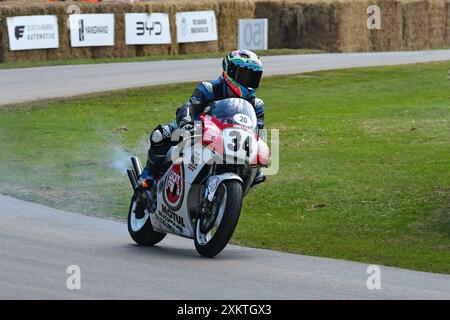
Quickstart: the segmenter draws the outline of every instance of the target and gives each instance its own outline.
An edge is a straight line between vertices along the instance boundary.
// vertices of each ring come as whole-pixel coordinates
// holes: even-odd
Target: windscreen
[[[207,113],[220,121],[225,124],[237,124],[245,126],[249,128],[254,131],[257,129],[257,120],[255,112],[253,106],[247,101],[243,99],[239,98],[231,98],[227,99],[221,100],[211,103],[210,109]]]

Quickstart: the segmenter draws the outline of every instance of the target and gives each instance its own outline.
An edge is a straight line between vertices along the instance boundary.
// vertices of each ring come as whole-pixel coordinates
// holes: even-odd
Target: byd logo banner
[[[168,14],[160,13],[154,13],[150,14],[142,13],[130,13],[125,15],[126,33],[126,44],[129,45],[163,44],[171,44],[171,39],[169,18]]]
[[[59,46],[58,24],[56,16],[18,16],[16,17],[8,17],[7,21],[10,50],[13,51],[22,50],[45,49],[58,48]]]

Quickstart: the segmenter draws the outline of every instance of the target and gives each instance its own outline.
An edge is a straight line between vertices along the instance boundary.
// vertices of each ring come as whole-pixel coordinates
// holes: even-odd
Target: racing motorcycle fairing
[[[147,198],[156,200],[152,210],[148,210],[152,229],[163,234],[169,233],[189,238],[196,238],[196,225],[204,213],[204,208],[211,204],[220,185],[227,181],[236,181],[242,185],[242,198],[249,191],[260,167],[268,164],[270,156],[269,148],[263,139],[259,138],[256,116],[250,103],[241,99],[233,98],[216,102],[209,110],[200,116],[202,133],[197,136],[199,143],[188,143],[195,135],[184,139],[181,144],[171,148],[166,158],[168,169],[156,182],[153,191],[146,191]],[[134,188],[137,178],[130,172],[129,177]],[[221,193],[217,192],[219,198]]]

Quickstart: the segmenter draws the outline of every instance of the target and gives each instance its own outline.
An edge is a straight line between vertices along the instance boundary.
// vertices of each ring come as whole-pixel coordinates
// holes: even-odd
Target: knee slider
[[[162,132],[158,129],[157,129],[151,134],[150,139],[151,143],[154,144],[160,144],[163,140],[163,136]]]
[[[164,126],[159,125],[153,132],[150,137],[150,141],[152,145],[157,146],[158,146],[166,142],[166,141],[170,141],[171,133],[170,127],[167,125],[162,125]]]

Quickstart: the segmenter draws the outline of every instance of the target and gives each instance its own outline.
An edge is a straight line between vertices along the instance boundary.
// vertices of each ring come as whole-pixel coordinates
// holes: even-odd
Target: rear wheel
[[[128,219],[128,230],[130,235],[135,242],[140,245],[147,246],[152,246],[160,242],[167,234],[154,231],[152,227],[150,217],[150,213],[145,203],[143,203],[138,199],[136,195],[133,195],[130,206],[129,210]]]
[[[220,253],[228,243],[233,234],[239,219],[242,205],[242,187],[241,183],[235,180],[228,180],[221,183],[218,187],[214,198],[210,206],[208,214],[202,215],[197,221],[195,229],[195,246],[197,250],[202,256],[213,257]]]

